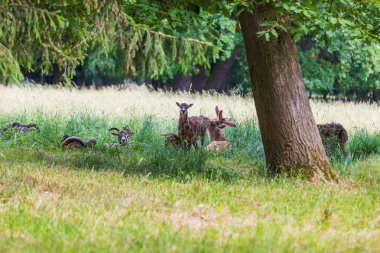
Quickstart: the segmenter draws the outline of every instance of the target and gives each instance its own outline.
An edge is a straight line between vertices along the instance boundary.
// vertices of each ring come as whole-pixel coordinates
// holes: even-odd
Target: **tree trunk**
[[[63,82],[63,78],[64,70],[62,69],[58,69],[60,68],[56,65],[54,65],[53,76],[52,80],[52,84],[59,84]]]
[[[212,89],[218,92],[220,92],[226,89],[227,85],[227,84],[226,80],[235,59],[237,55],[240,45],[237,45],[231,53],[230,57],[223,61],[219,60],[216,63],[206,84],[206,89],[208,90]]]
[[[191,75],[184,76],[186,75],[183,74],[177,74],[174,79],[174,87],[179,91],[188,91],[190,90],[191,82]]]
[[[256,34],[264,28],[259,25],[265,20],[282,20],[284,26],[290,26],[289,15],[279,14],[269,5],[256,5],[252,12],[243,9],[239,18],[244,39],[256,109],[263,142],[268,172],[272,175],[282,173],[289,175],[300,174],[306,175],[310,181],[321,180],[325,181],[336,180],[337,176],[332,167],[325,152],[311,109],[307,96],[301,72],[294,39],[290,33],[278,30],[278,37],[271,37],[268,42],[264,37],[260,37]]]
[[[380,104],[380,88],[374,88],[373,93],[373,98],[374,102],[377,102],[375,103]]]
[[[200,73],[194,74],[192,75],[191,79],[192,87],[191,85],[192,90],[201,92],[205,85],[207,78],[205,67],[201,65],[198,66],[199,72]]]

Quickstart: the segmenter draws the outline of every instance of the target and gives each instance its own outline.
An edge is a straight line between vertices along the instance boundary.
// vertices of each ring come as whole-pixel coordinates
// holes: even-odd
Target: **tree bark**
[[[378,88],[374,88],[373,93],[373,98],[374,102],[377,102],[375,103],[380,104],[380,88],[376,89]]]
[[[190,90],[191,82],[191,75],[177,74],[174,79],[174,87],[179,91],[188,91]]]
[[[325,181],[336,180],[337,176],[332,167],[325,152],[309,103],[304,85],[294,39],[290,33],[278,30],[278,37],[271,37],[268,42],[264,37],[260,37],[256,34],[264,28],[259,25],[264,21],[273,20],[281,20],[283,25],[289,27],[291,23],[289,16],[277,13],[271,5],[257,5],[250,11],[243,9],[239,17],[245,45],[256,109],[263,142],[267,166],[269,174],[283,174],[292,175],[297,174],[306,175],[310,181],[320,180]]]
[[[218,92],[221,92],[225,90],[227,86],[227,82],[226,80],[235,59],[237,55],[240,45],[236,45],[232,52],[231,53],[230,57],[223,61],[219,60],[216,63],[214,67],[208,80],[207,80],[205,89],[209,90],[212,89]]]
[[[193,74],[191,78],[191,82],[192,84],[191,88],[192,90],[201,92],[205,85],[207,78],[205,67],[201,65],[199,65],[198,68],[199,72],[197,74]]]

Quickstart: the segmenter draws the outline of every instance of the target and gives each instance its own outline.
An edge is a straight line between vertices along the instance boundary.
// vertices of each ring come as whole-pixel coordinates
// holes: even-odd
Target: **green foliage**
[[[86,1],[74,1],[68,0],[52,1],[31,1],[7,0],[0,3],[0,51],[1,55],[0,72],[3,81],[12,81],[22,78],[20,67],[30,71],[39,70],[46,74],[52,71],[53,65],[57,65],[65,77],[72,77],[77,66],[82,64],[90,48],[99,46],[106,57],[109,52],[116,53],[125,73],[136,74],[136,65],[145,64],[149,76],[156,77],[164,72],[167,57],[171,57],[173,61],[177,61],[184,72],[194,64],[207,64],[205,56],[210,49],[213,56],[219,49],[209,42],[191,38],[176,36],[175,29],[170,29],[171,34],[166,34],[150,24],[158,24],[162,17],[151,15],[160,9],[149,9],[149,13],[153,18],[146,19],[147,12],[134,12],[130,6],[137,3],[133,1],[119,1],[115,0],[105,2],[100,0]],[[153,6],[148,1],[140,1],[138,7],[142,5]],[[91,60],[98,66],[102,67],[99,61]],[[171,53],[166,52],[165,48],[173,48]],[[143,20],[142,25],[134,20]],[[107,68],[115,69],[108,64]],[[101,59],[101,55],[93,59]]]
[[[377,43],[369,44],[362,40],[355,39],[345,30],[338,30],[334,32],[328,32],[322,35],[307,37],[309,41],[303,42],[301,38],[300,44],[312,44],[312,47],[304,49],[300,45],[299,55],[306,88],[313,93],[326,95],[331,94],[351,97],[354,98],[364,98],[369,97],[372,92],[380,87],[380,44]]]
[[[299,54],[301,65],[302,72],[304,77],[304,82],[307,89],[311,92],[319,94],[327,94],[332,92],[335,79],[335,75],[332,68],[332,64],[329,62],[319,58],[317,55],[319,50],[312,49],[314,50],[310,50],[303,52],[301,51]]]

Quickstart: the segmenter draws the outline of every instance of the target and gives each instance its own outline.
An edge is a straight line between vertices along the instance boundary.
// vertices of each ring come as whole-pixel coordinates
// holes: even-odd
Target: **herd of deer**
[[[193,146],[198,149],[198,139],[200,138],[202,147],[205,142],[207,131],[209,134],[210,143],[207,145],[206,150],[211,151],[219,151],[231,147],[231,143],[222,135],[222,131],[228,126],[236,127],[236,124],[228,118],[223,117],[223,112],[217,105],[215,108],[216,117],[212,119],[204,116],[188,116],[188,109],[194,104],[181,103],[175,102],[180,109],[180,114],[178,122],[178,133],[166,133],[161,135],[165,137],[165,146],[172,146],[181,147],[187,151]],[[317,127],[322,137],[331,138],[335,138],[343,152],[346,153],[345,144],[349,138],[346,130],[340,123],[330,123],[328,124],[318,124]],[[61,146],[69,149],[82,147],[83,148],[96,144],[96,140],[93,136],[86,141],[81,138],[64,134],[61,142]],[[106,145],[109,147],[115,147],[129,145],[129,139],[134,133],[127,125],[121,129],[113,127],[109,129],[112,135],[117,136],[118,142],[113,143]],[[15,127],[19,132],[23,133],[33,129],[40,131],[39,127],[33,123],[24,124],[18,121],[16,121],[3,127],[0,131],[2,132]]]
[[[208,131],[210,139],[210,144],[206,148],[208,151],[213,150],[219,151],[219,150],[227,148],[231,146],[231,142],[225,139],[221,132],[228,126],[236,127],[236,124],[227,118],[223,117],[223,111],[216,106],[215,110],[216,114],[216,118],[212,119],[204,116],[188,116],[188,109],[194,104],[181,103],[175,102],[180,109],[180,114],[178,124],[178,134],[172,133],[161,134],[166,138],[165,142],[166,146],[172,145],[181,146],[186,150],[190,149],[192,145],[193,146],[198,149],[198,144],[197,140],[200,138],[202,147],[204,145],[207,131]]]

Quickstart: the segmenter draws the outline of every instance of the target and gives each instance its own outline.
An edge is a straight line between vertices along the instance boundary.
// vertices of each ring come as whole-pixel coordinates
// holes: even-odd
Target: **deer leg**
[[[201,138],[201,146],[204,146],[205,140],[205,134],[203,134]]]
[[[196,150],[197,149],[199,148],[197,141],[194,141],[193,144]]]
[[[188,141],[184,141],[182,145],[182,146],[186,152],[188,150],[191,148],[191,143]]]

